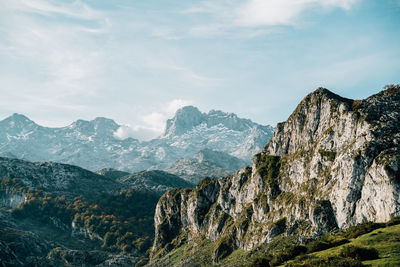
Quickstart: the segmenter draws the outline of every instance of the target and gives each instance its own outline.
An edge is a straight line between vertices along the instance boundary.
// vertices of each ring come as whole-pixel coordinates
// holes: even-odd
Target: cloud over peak
[[[152,112],[148,114],[143,115],[139,124],[134,126],[130,125],[122,125],[114,134],[115,137],[121,139],[125,139],[129,137],[135,138],[141,140],[147,141],[157,137],[161,135],[164,130],[165,125],[166,121],[174,115],[177,110],[185,106],[194,104],[191,100],[178,99],[174,99],[164,104],[159,106],[157,110]]]

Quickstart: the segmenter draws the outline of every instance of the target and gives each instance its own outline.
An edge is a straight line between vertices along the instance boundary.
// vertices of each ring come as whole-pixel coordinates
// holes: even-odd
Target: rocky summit
[[[229,177],[214,179],[204,179],[193,189],[173,189],[162,196],[157,205],[155,216],[155,240],[152,248],[150,265],[155,266],[169,265],[186,266],[200,263],[199,254],[205,254],[204,262],[217,264],[236,251],[250,251],[255,253],[260,245],[267,244],[278,238],[291,237],[294,243],[301,243],[333,230],[345,229],[363,222],[385,222],[400,214],[399,188],[400,184],[400,86],[390,86],[384,90],[363,100],[354,100],[341,97],[321,87],[305,97],[286,121],[278,125],[271,140],[260,152],[254,156],[252,166],[244,168]]]

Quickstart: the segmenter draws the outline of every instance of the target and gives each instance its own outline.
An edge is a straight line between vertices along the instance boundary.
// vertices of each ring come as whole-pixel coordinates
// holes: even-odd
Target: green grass
[[[342,249],[346,246],[353,246],[371,248],[375,248],[379,253],[379,259],[365,261],[361,262],[366,265],[377,266],[400,266],[400,225],[395,225],[384,228],[377,229],[369,233],[360,236],[354,239],[350,239],[350,242],[336,247],[313,253],[309,254],[311,256],[315,256],[319,258],[326,258],[334,256],[339,256]],[[295,263],[299,256],[294,260],[287,263]]]
[[[203,266],[212,266],[212,253],[214,245],[212,242],[203,237],[200,237],[179,247],[172,250],[172,251],[165,255],[155,259],[156,260],[150,261],[157,266],[181,266],[183,261],[188,262],[194,265]]]
[[[216,266],[236,266],[241,267],[246,266],[246,261],[247,263],[249,251],[245,251],[241,249],[237,249],[231,254],[227,257],[220,263]]]
[[[181,266],[185,264],[193,264],[193,266],[236,266],[240,267],[255,266],[264,266],[263,264],[257,265],[253,265],[259,260],[264,260],[268,262],[273,266],[330,266],[334,267],[339,266],[400,266],[400,217],[396,217],[386,223],[374,223],[368,222],[362,223],[345,230],[338,230],[334,232],[328,233],[304,245],[299,245],[296,236],[278,236],[270,242],[265,243],[250,251],[245,251],[241,249],[234,250],[229,256],[220,259],[217,263],[213,262],[214,257],[215,243],[201,236],[179,247],[174,249],[166,255],[158,258],[152,262],[165,266]],[[372,260],[365,260],[361,262],[356,260],[360,254],[355,254],[348,251],[363,251],[362,248],[378,250],[379,258]],[[343,253],[345,248],[351,246],[356,248],[347,250],[347,254]],[[341,255],[346,255],[354,258],[346,258]],[[301,250],[295,248],[301,247]],[[363,256],[364,259],[369,258]]]

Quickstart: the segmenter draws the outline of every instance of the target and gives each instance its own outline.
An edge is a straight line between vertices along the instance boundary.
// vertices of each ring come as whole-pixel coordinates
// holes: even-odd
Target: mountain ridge
[[[75,165],[94,171],[104,168],[114,168],[122,171],[135,172],[146,170],[156,165],[163,169],[179,159],[192,157],[201,150],[205,148],[212,148],[250,162],[250,156],[254,151],[259,150],[272,135],[272,127],[259,125],[248,120],[239,118],[235,115],[218,111],[209,111],[210,119],[206,113],[201,113],[196,107],[188,106],[177,111],[175,116],[166,123],[169,134],[165,136],[148,141],[142,141],[132,138],[120,139],[116,138],[115,133],[121,126],[113,120],[102,117],[98,117],[92,120],[78,120],[65,127],[53,128],[40,126],[22,114],[14,114],[0,122],[0,153],[6,154],[10,153],[16,157],[30,161],[52,161]],[[194,118],[188,118],[193,113],[198,115],[198,121],[190,122]],[[241,128],[234,123],[250,126],[240,131],[235,129]]]
[[[156,265],[173,250],[184,249],[187,258],[181,258],[183,262],[196,264],[195,258],[191,256],[196,254],[195,245],[199,236],[211,244],[207,257],[215,264],[237,250],[251,251],[261,244],[268,243],[279,237],[293,237],[291,242],[300,243],[336,229],[343,229],[365,221],[384,222],[400,214],[399,190],[400,186],[400,128],[397,123],[400,119],[400,85],[389,88],[363,100],[352,100],[341,97],[321,87],[305,97],[285,122],[278,125],[272,138],[260,153],[255,155],[252,166],[240,170],[230,177],[201,180],[195,189],[172,190],[163,195],[156,207],[155,221],[156,235],[152,250],[150,266]]]

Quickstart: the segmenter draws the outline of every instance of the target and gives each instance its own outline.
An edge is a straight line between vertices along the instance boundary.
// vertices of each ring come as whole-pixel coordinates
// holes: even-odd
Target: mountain
[[[193,158],[180,159],[175,162],[164,169],[166,171],[170,173],[178,175],[186,180],[196,184],[203,178],[208,177],[217,177],[228,176],[232,174],[239,169],[247,165],[245,161],[235,157],[223,152],[215,151],[207,148],[200,151],[193,156]]]
[[[362,100],[354,100],[343,98],[321,87],[304,98],[286,122],[278,124],[273,137],[260,153],[254,156],[252,167],[246,167],[229,177],[203,180],[193,189],[173,189],[162,196],[157,205],[155,216],[155,237],[149,266],[163,265],[178,266],[182,264],[207,266],[218,263],[225,266],[236,257],[248,258],[264,247],[266,253],[283,244],[302,244],[331,231],[352,227],[364,222],[383,223],[400,214],[399,190],[400,186],[400,86],[396,85]],[[324,244],[335,242],[328,235]]]
[[[51,161],[74,165],[93,171],[105,168],[111,168],[131,173],[146,170],[157,165],[162,170],[179,159],[192,157],[201,150],[207,148],[223,152],[249,162],[252,154],[260,150],[263,146],[272,136],[273,130],[272,126],[264,126],[254,123],[249,120],[238,118],[235,114],[212,110],[208,114],[200,112],[197,108],[189,106],[178,110],[173,118],[167,121],[165,133],[160,137],[144,143],[130,137],[123,140],[116,138],[114,134],[121,126],[112,120],[100,117],[91,121],[79,120],[66,127],[58,128],[42,127],[21,114],[14,114],[0,122],[0,153],[14,157],[31,161]],[[212,171],[207,174],[212,176]]]
[[[116,180],[124,176],[130,175],[130,173],[128,172],[121,171],[111,168],[106,168],[96,171],[97,174],[101,175],[113,180]]]
[[[121,185],[115,181],[76,166],[50,162],[41,162],[33,163],[26,161],[17,159],[1,158],[0,156],[0,176],[3,182],[3,177],[10,177],[14,179],[18,179],[19,183],[28,189],[35,190],[39,189],[45,192],[56,194],[60,196],[65,194],[72,198],[81,195],[90,198],[98,197],[103,193],[112,193],[119,192]]]
[[[151,244],[154,234],[153,222],[155,206],[161,194],[168,190],[178,187],[193,187],[193,185],[177,176],[161,171],[146,171],[132,174],[111,169],[104,169],[94,173],[76,166],[50,162],[30,162],[18,159],[0,158],[0,263],[6,266],[93,266],[133,266],[145,255]]]
[[[195,185],[183,179],[178,176],[164,171],[156,170],[152,170],[150,171],[144,171],[136,173],[123,176],[117,179],[119,182],[126,185],[130,188],[137,190],[142,190],[144,189],[161,195],[167,191],[174,188],[191,188]]]
[[[274,129],[270,126],[263,126],[255,123],[247,119],[242,119],[232,113],[227,113],[220,111],[212,110],[208,113],[201,113],[196,107],[188,106],[177,111],[174,117],[168,120],[165,131],[161,139],[165,141],[168,145],[186,150],[188,156],[183,156],[179,158],[189,158],[202,149],[206,148],[226,153],[244,160],[249,161],[252,155],[260,150],[271,137]]]

